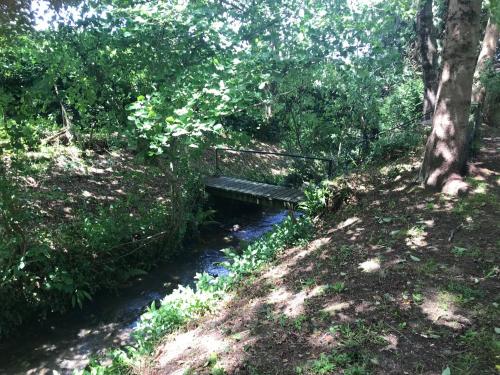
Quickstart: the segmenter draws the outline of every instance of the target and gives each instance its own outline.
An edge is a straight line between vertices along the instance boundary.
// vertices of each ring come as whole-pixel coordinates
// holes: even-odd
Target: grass
[[[329,327],[327,331],[331,335],[335,337],[338,343],[335,349],[328,353],[321,353],[318,359],[310,361],[300,368],[298,373],[309,374],[329,374],[333,373],[368,374],[371,366],[369,348],[378,347],[385,344],[385,340],[381,336],[383,332],[383,327],[379,325],[368,324],[361,320],[355,323],[339,324],[335,324]]]
[[[451,198],[424,191],[413,183],[414,174],[411,167],[386,170],[402,177],[397,180],[375,177],[373,185],[365,178],[358,202],[320,220],[315,240],[306,246],[289,248],[280,257],[276,267],[267,267],[273,259],[266,244],[258,244],[251,249],[262,261],[249,258],[244,254],[233,263],[239,281],[235,284],[209,278],[201,280],[204,288],[211,288],[210,293],[238,291],[223,309],[191,330],[201,334],[193,343],[193,352],[204,347],[204,337],[213,337],[213,323],[222,334],[218,339],[225,349],[219,351],[217,365],[230,374],[242,368],[245,373],[262,375],[275,372],[303,374],[359,374],[378,373],[441,374],[447,367],[451,374],[488,374],[497,372],[500,332],[497,319],[500,302],[496,294],[498,287],[498,256],[499,242],[492,228],[498,217],[498,211],[486,204],[486,197]],[[201,374],[211,373],[213,367],[203,365],[193,353],[187,360]],[[488,194],[499,195],[492,185],[478,185],[476,195]],[[376,258],[380,266],[366,273],[358,266]],[[232,334],[247,331],[238,341]],[[253,272],[260,267],[267,268],[262,274]],[[300,235],[296,243],[305,242]]]

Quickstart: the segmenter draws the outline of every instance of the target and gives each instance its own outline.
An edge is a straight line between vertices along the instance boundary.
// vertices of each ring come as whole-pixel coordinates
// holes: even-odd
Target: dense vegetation
[[[181,248],[186,233],[194,233],[205,217],[200,179],[209,171],[208,150],[217,145],[274,147],[291,152],[335,159],[337,175],[366,163],[389,159],[423,143],[425,135],[420,121],[424,106],[416,20],[421,4],[404,0],[377,2],[376,6],[342,0],[305,2],[292,0],[240,1],[166,1],[88,0],[62,7],[46,22],[24,15],[15,23],[1,19],[0,60],[0,336],[10,333],[21,322],[82,304],[101,288],[115,288],[125,281],[150,269],[159,258],[168,258]],[[160,312],[150,310],[151,317],[137,335],[142,347],[149,347],[163,334],[190,318],[176,311],[180,298]],[[276,232],[277,242],[271,249],[257,243],[247,250],[265,253],[254,261],[271,258],[278,249],[298,238],[288,233],[301,225],[287,223]],[[482,78],[491,103],[498,99],[498,77],[489,65]],[[324,202],[324,191],[312,189],[305,207],[313,211]],[[303,165],[295,165],[295,183],[305,183],[312,173]],[[229,266],[238,275],[245,274],[248,260],[244,254]],[[216,294],[218,289],[204,277],[198,282],[199,292]],[[443,14],[435,19],[436,27],[443,30]],[[439,12],[445,13],[445,2],[438,2]],[[198,304],[194,296],[189,303]]]
[[[252,138],[272,142],[289,151],[337,158],[340,166],[376,158],[415,144],[420,107],[421,85],[416,69],[411,65],[414,7],[409,3],[381,7],[369,12],[351,8],[344,2],[316,2],[305,8],[298,2],[263,2],[256,6],[206,2],[140,2],[116,1],[81,4],[73,18],[57,18],[44,29],[23,28],[9,30],[0,39],[0,145],[2,152],[1,214],[2,330],[3,334],[30,315],[64,310],[69,304],[80,304],[101,287],[111,287],[149,267],[148,257],[155,258],[160,248],[177,249],[188,222],[196,222],[194,202],[198,196],[199,161],[207,147],[223,143],[248,144]],[[97,158],[114,149],[128,162],[122,160],[102,183],[109,184],[113,177],[127,179],[125,193],[106,201],[98,197],[113,195],[103,190],[91,191],[88,183]],[[156,206],[148,190],[156,183],[147,180],[164,173],[163,206]],[[123,172],[135,165],[145,166],[143,175]],[[128,264],[134,264],[133,270],[122,273]],[[395,126],[405,131],[393,133]],[[165,231],[170,236],[156,236]]]

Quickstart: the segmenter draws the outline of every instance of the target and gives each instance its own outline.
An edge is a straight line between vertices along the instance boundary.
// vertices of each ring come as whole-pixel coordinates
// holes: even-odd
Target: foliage
[[[307,218],[303,217],[295,221],[289,218],[259,239],[249,244],[241,254],[229,250],[225,252],[229,259],[224,265],[231,272],[227,275],[214,277],[206,273],[196,275],[197,281],[195,290],[189,287],[180,286],[162,300],[159,307],[153,302],[145,314],[141,315],[141,320],[134,332],[135,343],[125,354],[121,351],[111,353],[112,363],[110,368],[93,362],[82,374],[107,373],[119,373],[124,363],[131,362],[138,356],[150,353],[154,348],[156,343],[165,335],[178,329],[186,323],[212,310],[222,298],[246,276],[254,273],[274,259],[278,252],[288,246],[307,239],[311,232],[312,227],[310,222]]]
[[[17,161],[11,161],[9,167],[6,157],[0,176],[0,299],[3,307],[0,313],[0,337],[8,334],[25,320],[43,318],[53,312],[63,312],[72,307],[81,306],[101,288],[117,288],[128,279],[143,274],[159,259],[166,259],[179,249],[188,227],[196,227],[198,218],[195,208],[198,204],[199,186],[196,181],[183,180],[184,192],[175,195],[175,201],[159,204],[149,197],[150,192],[132,191],[121,196],[111,203],[94,206],[91,196],[82,198],[80,205],[69,202],[75,199],[58,190],[51,192],[46,207],[40,207],[37,203],[41,196],[37,191],[19,183],[28,178],[39,178],[38,173],[46,177],[55,172],[53,166],[42,167],[43,162],[23,161],[19,156]],[[72,217],[47,220],[49,207],[54,201],[63,201],[72,208]],[[147,174],[128,175],[128,183],[144,185],[147,178],[151,178],[159,170],[151,166]],[[35,168],[42,168],[37,173]]]
[[[307,4],[293,0],[267,0],[256,5],[243,0],[238,6],[228,3],[167,0],[159,2],[136,2],[110,0],[100,4],[88,1],[71,23],[59,17],[47,30],[28,33],[21,31],[1,40],[0,62],[5,68],[0,75],[0,110],[3,120],[15,134],[31,134],[28,146],[32,147],[55,128],[71,124],[71,130],[83,146],[93,142],[97,134],[103,135],[107,143],[127,144],[147,153],[161,154],[178,142],[195,148],[217,135],[231,136],[234,131],[242,131],[261,139],[279,139],[286,149],[321,155],[337,155],[346,160],[358,159],[369,154],[370,145],[387,126],[386,99],[409,79],[415,81],[413,72],[406,59],[414,36],[413,29],[414,5],[409,1],[388,1],[370,9],[344,2],[319,1]],[[418,113],[414,102],[402,100],[399,104],[403,111],[411,109]],[[24,144],[13,135],[12,146],[18,148]]]
[[[345,203],[351,199],[354,193],[354,189],[348,179],[343,176],[339,176],[331,180],[322,182],[318,185],[310,185],[304,190],[305,199],[301,202],[299,208],[311,216],[321,214],[327,211],[336,211]]]
[[[193,230],[204,215],[200,213],[200,180],[207,172],[205,159],[207,147],[263,140],[289,152],[321,156],[336,160],[339,175],[351,167],[406,151],[419,141],[417,121],[422,86],[412,60],[415,35],[412,24],[416,11],[414,2],[407,0],[378,1],[374,7],[344,0],[304,2],[296,0],[235,1],[195,1],[173,0],[150,1],[120,0],[63,2],[71,8],[56,6],[57,12],[47,25],[31,26],[22,10],[28,2],[22,0],[19,8],[0,5],[1,15],[14,18],[0,38],[0,155],[19,162],[2,171],[0,191],[0,262],[1,292],[0,335],[22,320],[84,304],[100,288],[112,288],[125,279],[148,269],[159,258],[175,250],[188,230]],[[98,150],[109,154],[114,150],[128,150],[155,174],[154,164],[168,171],[169,206],[161,206],[145,200],[147,193],[127,194],[111,205],[78,207],[69,223],[53,224],[42,208],[49,201],[70,199],[58,191],[35,194],[20,182],[31,178],[46,181],[48,172],[36,163],[31,167],[24,155],[41,152],[59,143],[85,151]],[[338,207],[351,194],[348,186],[308,188],[303,209],[310,215]],[[233,261],[228,266],[235,274],[242,275],[270,260],[278,249],[264,242],[254,244],[242,254],[227,253]],[[300,185],[305,181],[320,181],[305,163],[295,163],[286,176],[270,176],[269,181]],[[214,292],[230,288],[232,277],[214,280],[202,275],[198,283]],[[295,237],[304,229],[299,225],[291,226],[271,240],[282,241],[282,236]],[[55,164],[61,156],[54,152],[46,158]],[[142,181],[123,175],[132,184],[140,185]],[[166,253],[157,250],[162,243],[169,244]],[[252,176],[264,174],[255,167]],[[139,264],[127,273],[130,264]]]

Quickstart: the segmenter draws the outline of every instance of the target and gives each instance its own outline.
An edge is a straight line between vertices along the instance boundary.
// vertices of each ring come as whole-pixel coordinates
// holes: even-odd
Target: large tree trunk
[[[487,24],[480,54],[478,58],[474,75],[474,82],[472,90],[472,96],[471,98],[472,102],[481,105],[484,103],[485,93],[485,89],[480,79],[482,73],[486,70],[488,63],[493,62],[494,59],[499,37],[499,29],[497,24],[490,17]]]
[[[433,120],[432,131],[428,139],[421,171],[421,176],[426,187],[437,189],[453,194],[459,193],[466,186],[461,177],[465,174],[468,153],[467,128],[470,109],[473,75],[476,62],[476,51],[479,39],[481,0],[450,0],[446,25],[446,32],[443,53],[442,69]]]
[[[471,101],[473,106],[472,110],[474,113],[474,125],[471,130],[471,150],[473,157],[479,149],[480,130],[483,120],[483,116],[486,93],[486,89],[481,79],[481,75],[486,72],[489,63],[493,62],[498,42],[499,34],[499,30],[493,19],[490,17],[486,26],[481,50],[477,62],[474,74],[472,90]]]
[[[438,83],[439,74],[438,59],[438,54],[436,36],[436,31],[433,22],[432,0],[421,0],[419,4],[419,11],[417,17],[417,27],[418,41],[423,77],[424,87],[423,110],[425,119],[431,119],[436,102],[436,94]]]

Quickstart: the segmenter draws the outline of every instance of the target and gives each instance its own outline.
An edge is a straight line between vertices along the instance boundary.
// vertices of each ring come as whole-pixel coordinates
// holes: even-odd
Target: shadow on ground
[[[498,130],[489,129],[485,134],[485,143],[480,156],[471,166],[470,184],[473,191],[465,198],[452,198],[423,191],[415,181],[417,163],[406,162],[383,168],[373,180],[363,182],[364,192],[356,203],[325,219],[314,241],[303,247],[288,249],[274,265],[253,280],[248,280],[218,313],[168,339],[158,350],[148,368],[151,373],[172,374],[338,374],[440,374],[449,366],[452,374],[494,374],[498,352],[496,327],[500,326],[498,310],[500,227],[500,167]]]

